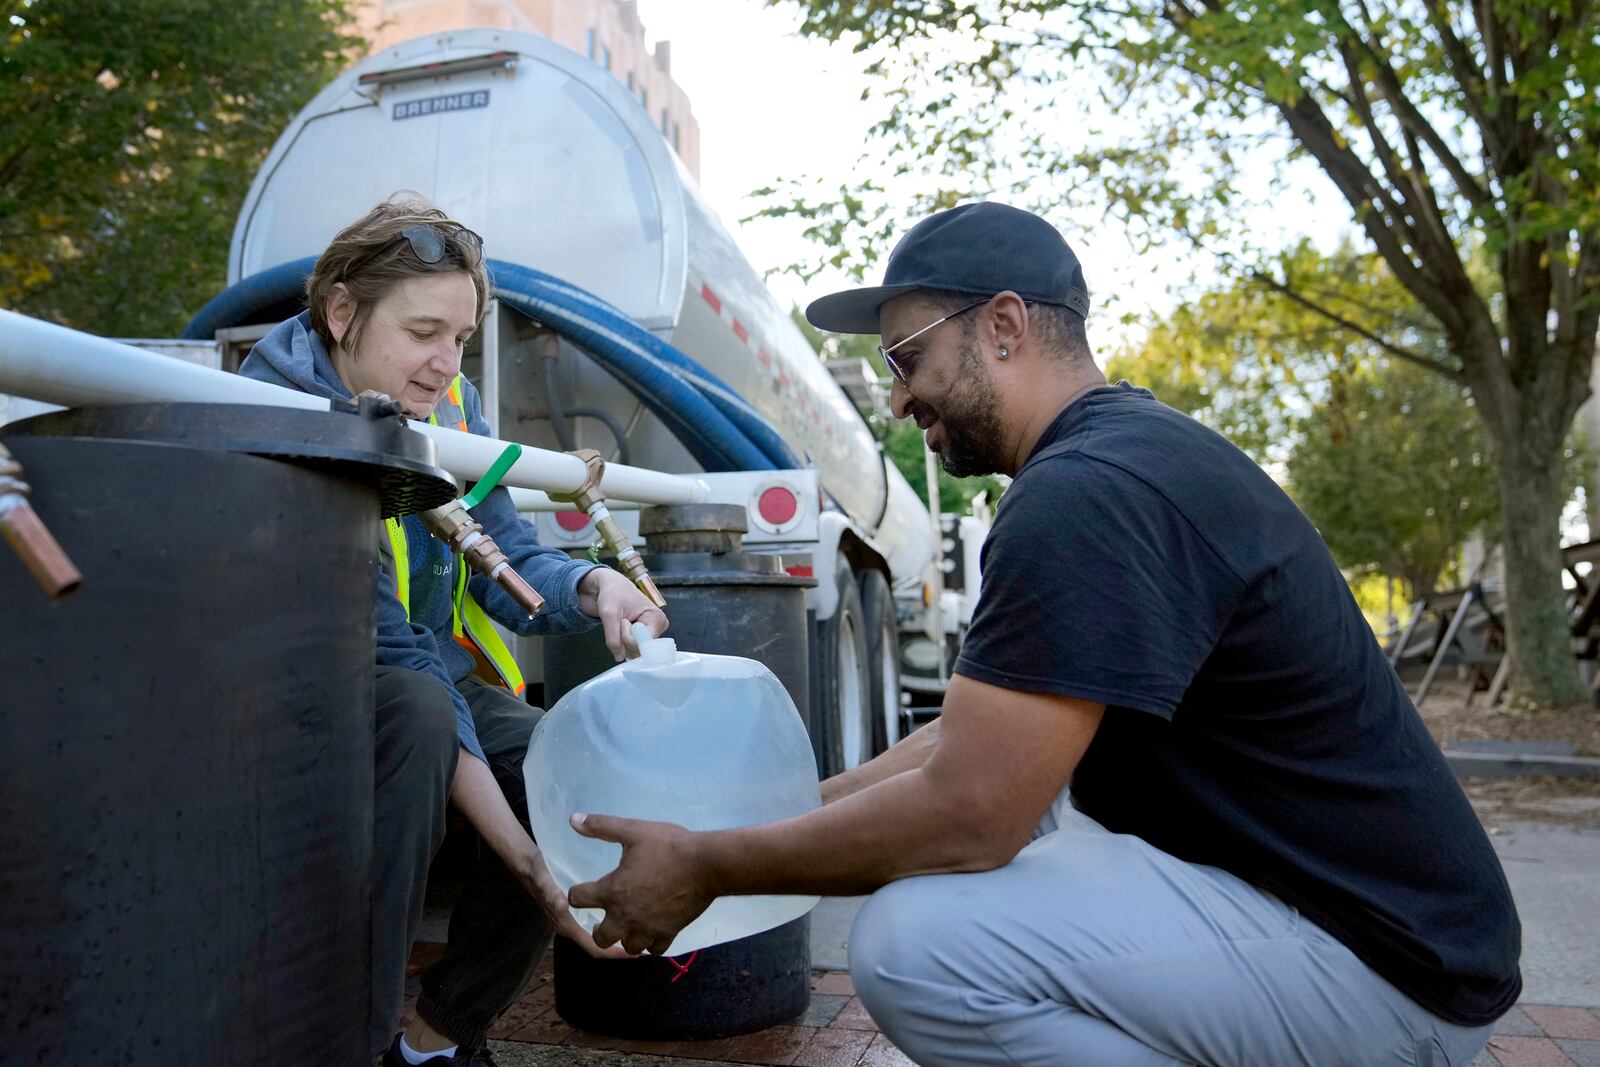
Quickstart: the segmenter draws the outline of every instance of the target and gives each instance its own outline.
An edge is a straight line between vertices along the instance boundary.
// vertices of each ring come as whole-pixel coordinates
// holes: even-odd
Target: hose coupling
[[[531,619],[543,608],[544,600],[518,573],[496,543],[470,514],[463,500],[458,499],[445,505],[419,514],[426,528],[463,558],[468,566],[498,583],[523,609]]]
[[[570,493],[548,492],[553,501],[575,504],[587,514],[608,548],[616,555],[619,566],[651,604],[665,610],[666,602],[647,570],[640,555],[609,511],[600,488],[606,463],[600,453],[592,449],[580,449],[568,453],[585,462],[586,480],[579,489]]]

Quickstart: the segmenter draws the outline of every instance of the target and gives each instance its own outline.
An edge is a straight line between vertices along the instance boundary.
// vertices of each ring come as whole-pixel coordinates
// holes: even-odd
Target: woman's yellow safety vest
[[[486,613],[467,590],[468,568],[462,557],[458,553],[454,556],[456,580],[452,603],[452,632],[455,641],[471,655],[476,665],[474,675],[491,684],[502,684],[519,698],[525,694],[525,682],[513,656]],[[410,577],[408,544],[404,528],[398,517],[385,520],[388,545],[393,559],[398,598],[410,620]],[[451,426],[469,432],[462,395],[462,377],[458,374],[428,419],[431,424]]]

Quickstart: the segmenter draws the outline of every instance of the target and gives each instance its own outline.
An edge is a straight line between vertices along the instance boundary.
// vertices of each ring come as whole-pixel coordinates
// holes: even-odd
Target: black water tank
[[[809,915],[772,930],[698,951],[692,958],[593,959],[566,938],[556,938],[554,958],[556,1009],[569,1024],[588,1031],[638,1039],[703,1039],[749,1032],[790,1020],[804,1011],[810,999]],[[640,531],[648,540],[645,562],[667,601],[672,636],[681,651],[741,656],[763,663],[784,684],[804,723],[809,700],[808,635],[804,591],[816,581],[785,574],[777,556],[739,552],[745,509],[717,504],[647,509],[641,513]],[[545,649],[546,699],[552,707],[568,690],[615,664],[599,633],[592,632],[547,640]]]
[[[52,1065],[364,1063],[367,1056],[374,618],[379,514],[447,501],[454,489],[432,466],[432,446],[391,417],[205,405],[158,405],[58,413],[9,425],[0,434],[33,487],[32,505],[84,574],[82,591],[59,603],[48,603],[14,554],[0,547],[0,1061]]]

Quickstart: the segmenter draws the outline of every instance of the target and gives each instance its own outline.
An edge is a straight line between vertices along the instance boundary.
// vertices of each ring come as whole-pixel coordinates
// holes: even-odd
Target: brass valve
[[[419,514],[428,530],[462,556],[468,566],[497,582],[532,618],[543,608],[544,600],[518,573],[492,538],[483,531],[482,525],[473,519],[462,500],[458,499],[446,505]]]
[[[77,590],[82,582],[81,574],[26,500],[30,488],[23,479],[21,466],[4,446],[0,446],[0,532],[18,554],[37,582],[52,599],[60,599]]]
[[[650,575],[639,554],[632,546],[626,534],[608,511],[600,487],[606,462],[596,450],[580,449],[569,453],[586,463],[586,480],[578,490],[570,493],[549,492],[548,496],[554,501],[575,504],[589,516],[608,548],[617,556],[618,564],[626,575],[655,607],[665,610],[666,602]]]
[[[426,528],[463,558],[466,565],[496,581],[524,610],[531,620],[542,608],[545,601],[517,572],[492,538],[483,531],[482,525],[472,518],[464,501],[459,498],[446,505],[418,513]],[[363,390],[355,399],[369,398],[393,406],[391,414],[404,414],[403,409],[386,395],[373,390]]]

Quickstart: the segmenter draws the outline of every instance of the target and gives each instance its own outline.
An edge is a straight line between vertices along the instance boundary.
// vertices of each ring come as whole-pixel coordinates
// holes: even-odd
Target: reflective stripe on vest
[[[435,406],[433,413],[429,416],[429,422],[436,425],[452,426],[464,432],[469,432],[461,390],[462,376],[458,374],[447,387],[446,393]]]
[[[410,618],[410,577],[408,563],[408,546],[403,526],[398,519],[392,518],[385,521],[391,557],[395,564],[394,569],[397,598],[405,610],[408,622]]]
[[[501,684],[520,697],[526,692],[525,681],[512,654],[484,610],[467,591],[467,566],[459,554],[454,556],[456,579],[452,600],[452,634],[455,640],[474,659],[474,674],[489,684]],[[385,521],[389,546],[394,561],[397,595],[410,621],[410,579],[408,542],[401,520],[392,518]],[[462,431],[468,430],[461,389],[462,378],[459,374],[428,420],[433,424],[455,422]]]

